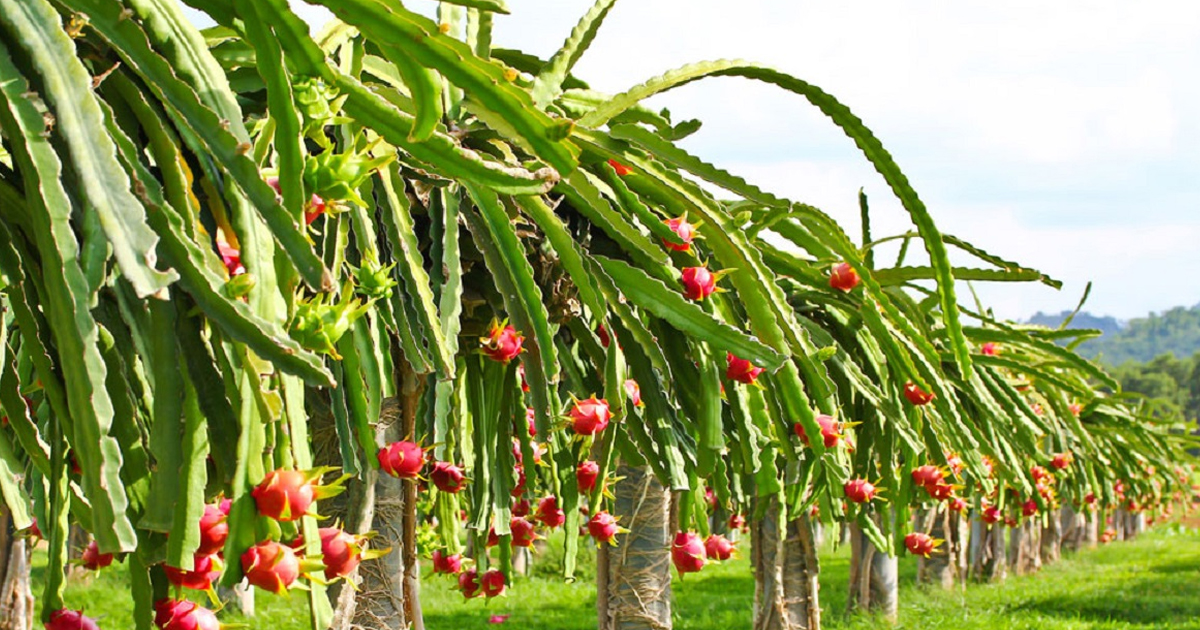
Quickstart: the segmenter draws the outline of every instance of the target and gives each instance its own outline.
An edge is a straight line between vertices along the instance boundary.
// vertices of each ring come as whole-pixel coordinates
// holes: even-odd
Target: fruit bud
[[[729,380],[745,384],[753,384],[761,373],[766,369],[754,366],[749,360],[739,358],[731,353],[727,353],[727,367],[726,376]]]
[[[844,292],[849,292],[855,288],[859,283],[860,279],[857,273],[849,263],[841,262],[834,265],[831,271],[829,283],[832,288]]]
[[[609,159],[608,163],[615,171],[618,176],[624,176],[633,173],[633,169],[630,167],[614,159]]]
[[[627,379],[624,383],[625,391],[629,399],[630,404],[636,407],[640,407],[644,405],[641,398],[640,388],[639,384],[634,379]]]
[[[918,386],[910,381],[905,384],[903,393],[908,402],[916,406],[922,406],[927,404],[935,398],[935,394],[923,390]]]
[[[663,245],[671,250],[683,252],[689,251],[695,236],[695,227],[686,220],[686,214],[679,217],[666,220],[665,222],[669,229],[677,235],[683,244],[678,245],[662,238]]]

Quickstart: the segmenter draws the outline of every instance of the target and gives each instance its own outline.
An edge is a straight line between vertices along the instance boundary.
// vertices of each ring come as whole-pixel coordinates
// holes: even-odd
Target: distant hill
[[[1086,312],[1078,313],[1068,328],[1091,328],[1103,331],[1103,336],[1083,342],[1077,349],[1080,354],[1113,366],[1119,365],[1127,361],[1146,362],[1162,354],[1171,354],[1180,359],[1187,358],[1200,351],[1200,304],[1192,307],[1177,307],[1159,314],[1153,313],[1146,317],[1122,322],[1108,316],[1095,316]],[[1039,312],[1029,319],[1030,323],[1056,328],[1071,314],[1068,310],[1058,314],[1046,314]]]

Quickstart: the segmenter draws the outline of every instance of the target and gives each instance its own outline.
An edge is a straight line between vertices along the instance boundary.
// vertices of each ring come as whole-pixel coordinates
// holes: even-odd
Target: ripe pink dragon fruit
[[[77,611],[65,609],[61,609],[51,613],[49,621],[44,624],[45,630],[99,630],[99,626],[94,619],[84,616],[81,610]]]
[[[825,448],[833,448],[838,445],[843,436],[840,432],[840,423],[830,416],[822,414],[817,416],[816,420],[820,428]],[[793,429],[796,434],[805,445],[809,445],[809,440],[803,424],[798,422],[794,424]]]
[[[98,570],[110,566],[114,559],[114,555],[109,553],[101,553],[95,540],[91,540],[85,549],[82,553],[81,558],[82,565],[89,570]]]
[[[615,518],[606,511],[600,511],[591,517],[588,522],[586,527],[589,534],[599,544],[606,544],[616,545],[615,536],[620,530]]]
[[[933,486],[942,483],[945,476],[943,471],[937,467],[932,465],[924,465],[916,468],[912,471],[911,476],[914,484],[923,487]]]
[[[992,524],[999,522],[1001,519],[1001,514],[999,508],[995,506],[988,506],[983,511],[981,518],[985,523]]]
[[[471,599],[479,595],[480,586],[479,577],[476,569],[472,567],[460,573],[457,579],[458,585],[458,589],[466,599]]]
[[[416,479],[425,463],[425,453],[419,445],[411,441],[397,441],[378,451],[378,458],[381,469],[388,474],[401,479]]]
[[[276,594],[284,593],[300,575],[299,560],[291,548],[274,541],[264,541],[248,549],[241,557],[242,568],[248,582],[252,585]]]
[[[279,521],[294,521],[303,517],[315,500],[315,481],[299,471],[286,469],[278,469],[267,474],[261,483],[253,489],[252,494],[260,514]]]
[[[684,294],[690,301],[702,301],[716,291],[717,277],[705,267],[687,267],[682,270],[681,281],[684,287]]]
[[[449,493],[457,493],[465,486],[465,477],[461,469],[453,463],[440,461],[435,463],[432,471],[430,474],[430,479],[439,490]]]
[[[599,474],[599,467],[598,463],[592,460],[586,460],[577,465],[576,475],[578,488],[580,492],[592,492],[596,485]]]
[[[325,566],[324,576],[329,580],[350,575],[363,559],[363,550],[361,541],[354,536],[340,529],[332,527],[327,527],[319,530],[321,540],[322,560]]]
[[[213,556],[196,553],[193,560],[193,570],[186,570],[167,565],[163,567],[169,582],[173,585],[183,588],[205,591],[210,590],[214,581],[220,577],[221,569],[214,564]]]
[[[948,508],[952,511],[957,512],[963,512],[967,507],[967,502],[963,498],[959,497],[953,497],[948,504]]]
[[[678,532],[675,536],[671,550],[672,560],[677,571],[681,574],[691,573],[700,571],[705,563],[705,548],[698,535],[693,532]]]
[[[462,558],[461,554],[449,554],[440,550],[434,550],[432,554],[432,565],[435,573],[442,574],[458,574],[461,570],[462,562]]]
[[[706,557],[711,560],[722,561],[728,560],[732,555],[735,546],[722,535],[715,534],[709,536],[704,542]]]
[[[162,630],[220,630],[220,624],[216,616],[212,611],[202,607],[192,601],[163,599],[155,603],[155,624]]]
[[[525,517],[530,514],[531,508],[529,501],[526,499],[519,499],[521,500],[514,501],[511,508],[511,512],[513,516],[521,517]]]
[[[1038,511],[1038,505],[1035,499],[1027,499],[1022,505],[1022,514],[1027,517],[1035,515]]]
[[[506,578],[503,572],[497,569],[491,569],[484,573],[479,580],[480,588],[485,596],[490,599],[503,594],[506,589]]]
[[[538,537],[535,531],[534,524],[530,521],[524,518],[512,518],[510,522],[511,544],[516,547],[532,547],[534,542]]]
[[[520,355],[523,350],[524,337],[519,333],[512,326],[493,321],[489,329],[487,336],[480,339],[481,351],[490,358],[499,362],[506,363]]]
[[[939,542],[927,534],[919,532],[907,534],[904,540],[904,544],[910,553],[927,558],[929,558]]]
[[[223,512],[218,505],[206,505],[204,513],[199,522],[200,530],[200,543],[196,553],[203,555],[209,555],[217,553],[222,550],[227,539],[229,530],[227,520],[227,513]]]
[[[577,401],[569,412],[574,432],[580,435],[594,435],[605,429],[608,425],[611,417],[608,403],[603,399],[598,399],[594,396],[581,401]]]
[[[540,500],[535,515],[535,519],[547,527],[553,529],[565,524],[565,515],[562,509],[558,505],[557,498],[553,496],[549,496]]]
[[[850,480],[844,484],[844,491],[846,498],[855,503],[865,503],[870,501],[875,498],[877,491],[876,487],[868,481],[864,479],[859,478]]]

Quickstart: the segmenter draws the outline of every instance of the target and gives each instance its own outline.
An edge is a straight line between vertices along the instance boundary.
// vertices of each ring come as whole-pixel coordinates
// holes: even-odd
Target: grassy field
[[[899,628],[942,629],[985,628],[993,630],[1102,630],[1200,629],[1200,531],[1174,525],[1157,528],[1134,542],[1113,544],[1066,559],[1035,576],[1012,578],[1002,585],[977,585],[949,592],[915,586],[915,561],[902,559]],[[430,578],[423,583],[422,599],[427,627],[433,630],[480,630],[507,626],[524,630],[589,630],[595,627],[595,584],[582,580],[572,584],[537,575],[519,580],[511,595],[487,602],[480,600],[464,602],[449,579]],[[749,627],[754,584],[744,552],[741,559],[707,567],[702,573],[675,582],[677,630],[726,630]],[[68,603],[100,616],[105,629],[131,628],[125,575],[116,565],[99,576],[73,581],[68,590]],[[868,617],[844,615],[848,566],[847,549],[829,549],[822,555],[821,590],[825,629],[853,629],[885,627]],[[260,616],[248,621],[230,614],[224,621],[248,623],[249,627],[276,630],[302,630],[306,623],[302,596],[287,598],[259,595]],[[502,626],[488,623],[493,615],[509,615]],[[546,557],[542,568],[554,560]]]

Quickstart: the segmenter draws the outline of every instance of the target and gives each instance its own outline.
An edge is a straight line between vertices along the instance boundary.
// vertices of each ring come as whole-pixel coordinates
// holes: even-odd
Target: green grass
[[[942,629],[986,628],[993,630],[1101,630],[1200,629],[1200,530],[1165,525],[1130,543],[1116,543],[1068,558],[1034,576],[1012,578],[1000,585],[974,585],[948,592],[915,586],[915,561],[902,559],[899,628]],[[590,579],[569,584],[543,576],[520,579],[509,596],[490,601],[476,600],[464,602],[447,577],[424,579],[422,599],[427,627],[433,630],[481,630],[500,626],[528,630],[590,630],[595,628],[595,586]],[[744,552],[741,559],[706,567],[702,573],[674,582],[676,624],[679,630],[725,630],[749,627],[754,584]],[[71,582],[66,601],[92,615],[103,615],[104,629],[131,628],[126,578],[118,566],[95,577]],[[844,615],[848,574],[848,549],[823,552],[821,578],[824,628],[837,630],[885,627],[869,617]],[[229,616],[225,622],[243,621],[253,628],[300,630],[306,627],[303,596],[286,599],[262,594],[258,599],[260,614],[253,621]],[[503,626],[488,624],[491,615],[511,615]],[[539,575],[555,560],[552,551],[540,560]]]

